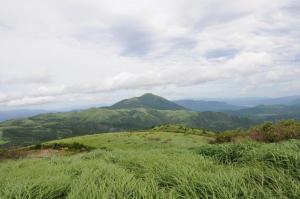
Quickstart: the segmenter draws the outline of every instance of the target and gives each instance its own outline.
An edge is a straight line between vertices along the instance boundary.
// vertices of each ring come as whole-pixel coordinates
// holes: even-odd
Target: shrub
[[[212,144],[224,143],[237,141],[240,138],[246,137],[246,134],[240,130],[238,129],[239,130],[226,131],[222,133],[217,134],[215,135],[215,139],[210,142]]]
[[[35,149],[38,150],[43,148],[43,145],[41,144],[37,144],[32,147],[31,148],[31,149]]]
[[[86,146],[86,145],[75,142],[73,143],[54,143],[43,145],[42,144],[41,148],[49,148],[57,150],[66,149],[72,151],[89,151],[93,149],[95,149],[89,146]]]
[[[294,139],[300,139],[300,123],[293,120],[285,120],[274,124],[270,122],[267,122],[257,127],[253,128],[249,131],[249,137],[254,140],[258,141],[267,142],[278,142],[283,140]]]
[[[250,151],[254,148],[254,144],[247,144],[243,143],[245,144],[229,144],[213,145],[209,145],[203,146],[199,148],[198,153],[205,156],[211,157],[221,163],[227,164],[231,163],[244,162],[248,155],[247,155],[249,151]]]

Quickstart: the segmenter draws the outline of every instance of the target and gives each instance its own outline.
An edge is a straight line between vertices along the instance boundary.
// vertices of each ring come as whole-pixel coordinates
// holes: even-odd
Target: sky
[[[125,0],[5,0],[0,0],[0,109],[27,107],[49,108],[93,104],[110,104],[122,99],[150,92],[172,99],[186,99],[242,97],[276,97],[300,94],[300,0]]]

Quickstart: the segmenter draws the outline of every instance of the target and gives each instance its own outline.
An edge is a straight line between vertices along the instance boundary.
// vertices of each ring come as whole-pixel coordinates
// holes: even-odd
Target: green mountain
[[[234,116],[230,116],[224,113],[204,112],[196,112],[185,110],[160,110],[139,108],[137,109],[122,109],[100,108],[87,109],[88,110],[59,113],[44,114],[32,117],[26,119],[12,120],[0,123],[0,143],[3,147],[12,146],[28,145],[40,142],[79,135],[91,134],[105,132],[112,132],[130,130],[139,130],[148,129],[155,125],[168,124],[182,124],[188,126],[220,131],[230,129],[248,127],[254,123],[251,120]]]
[[[111,106],[110,108],[115,109],[126,109],[145,108],[149,109],[166,110],[184,110],[185,108],[175,103],[156,95],[149,93],[148,93],[141,96],[123,100]]]
[[[296,119],[300,120],[300,106],[298,105],[291,106],[283,105],[260,105],[251,108],[243,109],[235,111],[229,112],[228,113],[232,115],[239,116],[246,116],[256,120],[271,120],[276,121],[274,120],[291,119]]]

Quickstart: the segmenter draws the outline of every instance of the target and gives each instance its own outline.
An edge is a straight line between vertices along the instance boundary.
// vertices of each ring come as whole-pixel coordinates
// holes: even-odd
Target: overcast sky
[[[262,96],[271,97],[300,94],[300,0],[294,0],[94,0],[0,0],[0,108],[19,107],[49,107],[85,104],[110,104],[120,99],[151,92],[161,95],[170,99],[193,98]]]

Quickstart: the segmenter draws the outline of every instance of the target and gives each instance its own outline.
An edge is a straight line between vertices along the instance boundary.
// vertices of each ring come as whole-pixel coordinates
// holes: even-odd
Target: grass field
[[[0,138],[0,145],[3,144],[7,143],[6,142],[6,141],[1,139],[1,136]]]
[[[124,150],[132,149],[139,150],[155,149],[162,148],[160,149],[179,148],[187,148],[196,147],[203,144],[207,143],[210,138],[191,134],[186,135],[181,133],[163,132],[122,132],[120,133],[107,133],[99,135],[90,135],[59,140],[59,142],[68,143],[72,143],[76,142],[97,148],[111,150],[115,150],[119,149]],[[54,143],[58,141],[53,141],[48,143]]]
[[[293,140],[277,143],[267,144],[251,142],[208,145],[210,138],[197,135],[166,132],[144,132],[126,133],[111,133],[78,137],[61,140],[58,142],[67,143],[77,142],[97,149],[90,152],[80,153],[70,156],[53,156],[41,158],[26,158],[18,160],[7,160],[0,162],[0,199],[13,198],[38,198],[42,199],[59,198],[76,198],[80,199],[103,198],[227,198],[300,198],[300,141]]]

